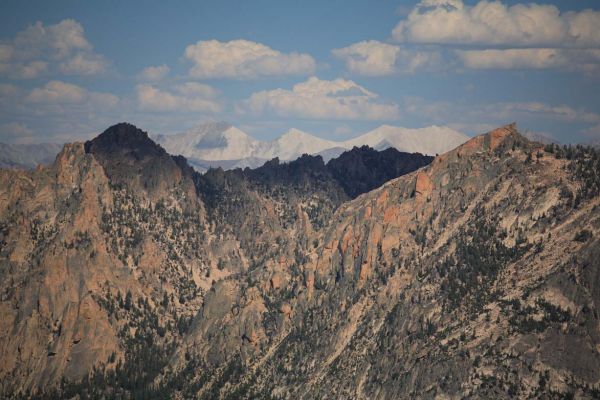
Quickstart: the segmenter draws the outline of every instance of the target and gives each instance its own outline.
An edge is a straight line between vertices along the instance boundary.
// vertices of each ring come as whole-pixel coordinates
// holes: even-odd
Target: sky
[[[227,121],[259,139],[270,140],[294,127],[331,140],[348,139],[385,124],[412,128],[443,124],[472,136],[515,121],[523,132],[546,136],[563,143],[600,141],[600,4],[596,1],[550,1],[546,2],[435,0],[409,1],[389,0],[273,1],[60,1],[3,0],[0,6],[0,143],[64,142],[89,139],[116,122],[128,121],[153,134],[174,134],[209,121]]]

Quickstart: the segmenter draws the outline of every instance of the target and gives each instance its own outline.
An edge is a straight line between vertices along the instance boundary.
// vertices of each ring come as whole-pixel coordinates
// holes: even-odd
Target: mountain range
[[[185,156],[189,164],[202,173],[211,167],[224,169],[247,168],[255,168],[274,158],[284,161],[291,161],[305,154],[322,156],[325,162],[352,148],[367,145],[377,150],[381,150],[392,147],[402,152],[417,153],[433,156],[446,151],[466,141],[468,137],[450,128],[434,126],[417,129],[409,129],[385,125],[353,139],[338,142],[324,139],[296,129],[291,129],[277,139],[270,141],[261,141],[253,138],[241,130],[225,122],[213,122],[199,125],[183,133],[170,135],[156,135],[151,137],[170,153]],[[0,168],[32,169],[39,165],[47,165],[53,162],[63,145],[56,143],[30,144],[8,144],[0,143]]]
[[[28,171],[0,168],[0,398],[33,399],[113,398],[134,399],[219,399],[574,398],[591,399],[600,397],[600,154],[595,149],[532,142],[510,124],[476,137],[436,157],[359,146],[326,162],[319,155],[306,155],[285,164],[276,158],[255,169],[194,171],[184,157],[171,155],[144,132],[130,124],[117,124],[88,142],[67,144],[51,165]]]
[[[54,143],[30,144],[10,144],[0,143],[0,168],[32,169],[39,165],[47,165],[53,162],[56,156],[62,148],[62,144]]]
[[[392,147],[400,151],[434,156],[447,151],[465,142],[469,137],[447,127],[431,126],[426,128],[412,129],[383,125],[358,137],[344,141],[335,141],[323,139],[297,129],[291,129],[277,139],[270,141],[256,140],[241,130],[224,122],[217,122],[200,125],[184,133],[171,135],[157,135],[152,138],[170,153],[184,155],[190,164],[200,171],[213,167],[221,167],[225,169],[243,168],[248,167],[255,168],[276,157],[283,161],[293,160],[304,154],[321,155],[325,162],[352,148],[367,145],[377,150],[381,150]]]

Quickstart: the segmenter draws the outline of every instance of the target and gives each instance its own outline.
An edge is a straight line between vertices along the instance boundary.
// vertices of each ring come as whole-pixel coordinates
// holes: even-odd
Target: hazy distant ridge
[[[229,169],[240,167],[258,167],[266,161],[276,157],[283,161],[293,160],[304,154],[321,155],[325,162],[347,150],[365,145],[380,150],[392,147],[400,151],[430,155],[440,154],[450,150],[465,142],[469,137],[448,127],[436,126],[414,129],[383,125],[358,137],[344,141],[335,141],[323,139],[297,129],[291,129],[277,139],[270,141],[257,140],[236,127],[222,122],[199,125],[183,133],[171,135],[158,135],[153,138],[170,153],[184,155],[197,169],[204,170],[211,166]]]

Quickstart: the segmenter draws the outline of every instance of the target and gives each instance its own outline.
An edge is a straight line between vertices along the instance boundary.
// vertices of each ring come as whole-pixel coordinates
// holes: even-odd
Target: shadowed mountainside
[[[0,290],[1,394],[39,397],[70,398],[77,394],[132,398],[361,398],[479,398],[598,397],[600,369],[600,277],[598,262],[600,255],[600,154],[592,149],[531,143],[509,125],[473,139],[420,168],[355,197],[389,176],[412,169],[401,161],[428,163],[422,156],[382,153],[359,147],[325,165],[320,157],[305,156],[286,165],[274,160],[257,170],[211,171],[204,175],[192,174],[183,159],[171,157],[132,126],[117,125],[87,144],[67,145],[52,166],[34,171],[0,171]]]

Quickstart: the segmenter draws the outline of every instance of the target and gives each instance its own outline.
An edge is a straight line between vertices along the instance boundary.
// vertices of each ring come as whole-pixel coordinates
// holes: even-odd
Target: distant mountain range
[[[54,143],[32,144],[10,144],[0,143],[0,168],[17,169],[30,169],[34,168],[39,164],[47,165],[53,162],[56,156],[63,146],[62,144]]]
[[[220,167],[227,169],[250,167],[255,168],[276,157],[283,161],[293,160],[304,154],[321,155],[325,162],[352,148],[367,145],[377,150],[383,150],[387,148],[395,148],[399,151],[427,155],[441,154],[465,142],[469,137],[448,127],[433,126],[417,129],[412,129],[383,125],[358,137],[344,141],[335,141],[323,139],[297,129],[291,129],[277,139],[270,141],[262,141],[253,138],[235,126],[221,122],[200,125],[183,133],[171,135],[157,135],[152,138],[170,153],[182,155],[198,170],[202,171],[212,167]]]
[[[152,139],[171,154],[185,156],[193,167],[200,172],[204,172],[210,168],[220,167],[226,170],[245,167],[256,168],[275,158],[285,162],[294,160],[305,154],[321,156],[325,163],[348,150],[366,145],[376,150],[394,148],[401,152],[416,153],[432,156],[446,152],[465,142],[469,137],[448,127],[435,126],[413,129],[384,125],[355,138],[344,141],[327,140],[293,128],[275,140],[269,141],[257,140],[238,128],[226,122],[216,122],[202,124],[182,133],[170,135],[153,135]],[[47,165],[53,162],[63,145],[58,143],[30,144],[0,144],[0,168],[23,169],[34,169],[38,164]]]

